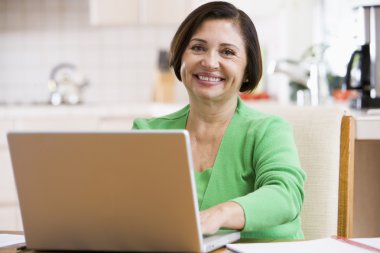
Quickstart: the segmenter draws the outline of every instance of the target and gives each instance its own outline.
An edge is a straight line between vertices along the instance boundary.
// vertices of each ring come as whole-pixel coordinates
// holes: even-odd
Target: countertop
[[[36,105],[0,106],[0,120],[13,119],[45,118],[79,117],[85,117],[118,118],[116,117],[125,118],[147,116],[153,117],[166,114],[172,112],[181,108],[185,104],[172,104],[150,103],[145,104],[92,104],[70,105],[62,105],[58,106],[46,105]]]
[[[173,112],[181,108],[186,104],[142,103],[140,104],[99,104],[65,105],[56,106],[48,105],[34,105],[0,106],[0,121],[9,120],[45,118],[47,119],[62,118],[91,118],[112,119],[125,118],[148,117],[154,117],[167,114]],[[343,104],[327,105],[330,106],[339,106],[344,107],[348,114],[353,116],[356,121],[356,140],[380,140],[380,109],[364,110],[351,110]],[[256,102],[247,102],[248,105],[258,109],[270,107],[274,109],[279,106],[284,106],[274,102],[269,101],[262,102],[260,101]],[[284,105],[290,108],[296,105]]]
[[[351,112],[355,119],[356,125],[356,134],[355,138],[358,140],[380,140],[380,109],[369,109],[371,110],[360,111],[356,110],[352,110]]]

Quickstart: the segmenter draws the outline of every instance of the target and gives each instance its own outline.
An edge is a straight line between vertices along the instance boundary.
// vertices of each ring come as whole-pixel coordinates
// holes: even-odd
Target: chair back
[[[345,237],[350,237],[352,233],[353,187],[353,164],[354,128],[352,117],[348,116],[343,116],[346,114],[345,109],[336,107],[309,107],[285,106],[266,106],[258,104],[251,104],[252,107],[263,112],[280,116],[289,122],[293,128],[296,145],[298,149],[301,165],[307,175],[307,180],[305,183],[305,196],[303,208],[301,215],[303,231],[305,235],[305,239],[313,239],[327,237],[334,235]]]

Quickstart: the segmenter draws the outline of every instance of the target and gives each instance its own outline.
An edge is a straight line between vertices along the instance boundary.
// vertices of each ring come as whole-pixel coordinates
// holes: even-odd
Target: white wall
[[[97,27],[89,25],[89,0],[0,0],[0,103],[36,103],[46,102],[48,98],[47,84],[51,69],[59,63],[68,62],[75,64],[91,82],[84,92],[86,102],[103,102],[122,103],[149,102],[151,98],[151,90],[153,85],[157,59],[159,49],[167,49],[178,25],[142,25],[110,26]],[[246,11],[252,18],[257,28],[264,54],[265,65],[274,60],[287,58],[298,59],[305,49],[323,39],[321,15],[321,0],[249,0],[232,0],[237,7]],[[186,99],[182,87],[178,85],[180,100]],[[277,83],[267,83],[273,91],[277,91]],[[207,1],[201,0],[193,0],[194,7]],[[345,0],[333,0],[341,2]]]
[[[93,27],[89,25],[88,8],[88,0],[69,1],[65,0],[0,0],[0,103],[41,102],[46,101],[48,97],[47,83],[51,69],[56,65],[62,62],[69,62],[74,64],[88,77],[90,84],[85,92],[85,102],[127,102],[148,101],[151,96],[150,92],[153,81],[158,52],[159,48],[167,48],[175,31],[175,27],[163,26],[158,27],[146,26]]]

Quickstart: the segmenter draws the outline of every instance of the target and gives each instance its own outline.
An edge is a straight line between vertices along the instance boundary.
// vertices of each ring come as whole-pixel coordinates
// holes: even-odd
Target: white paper
[[[360,243],[365,244],[372,247],[376,248],[380,250],[380,238],[353,238],[355,239],[350,239],[351,241],[355,241]]]
[[[305,241],[283,242],[259,243],[246,243],[228,244],[227,248],[240,253],[258,253],[256,252],[265,253],[322,253],[367,253],[371,252],[367,250],[332,238],[324,238],[326,239],[321,239]]]
[[[24,235],[5,234],[0,234],[0,247],[4,247],[16,244],[25,243],[25,239]]]

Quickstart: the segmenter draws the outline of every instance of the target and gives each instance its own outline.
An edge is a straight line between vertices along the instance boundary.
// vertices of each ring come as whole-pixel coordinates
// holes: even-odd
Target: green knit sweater
[[[266,115],[247,107],[239,98],[237,109],[224,135],[213,167],[203,175],[195,176],[197,185],[202,185],[201,190],[198,189],[200,209],[204,210],[220,203],[231,200],[241,205],[245,214],[245,225],[242,231],[242,238],[269,238],[292,239],[303,239],[300,214],[303,202],[304,194],[303,187],[306,176],[300,166],[291,126],[279,117]],[[190,109],[189,105],[178,111],[163,117],[147,119],[135,119],[133,129],[185,129],[187,119]]]

